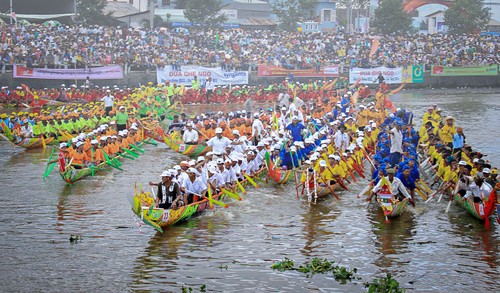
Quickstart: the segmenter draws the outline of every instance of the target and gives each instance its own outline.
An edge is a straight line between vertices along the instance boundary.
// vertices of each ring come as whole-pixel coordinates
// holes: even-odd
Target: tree
[[[184,14],[187,19],[194,24],[199,24],[207,26],[219,26],[224,23],[227,19],[226,15],[220,13],[223,6],[221,0],[187,0],[186,8]]]
[[[106,1],[100,0],[77,0],[77,16],[76,21],[85,25],[92,25],[96,24],[103,25],[109,25],[115,23],[110,11],[108,14],[104,14],[104,9],[106,5]]]
[[[375,11],[374,27],[378,33],[385,34],[404,34],[410,31],[412,27],[412,21],[411,16],[404,11],[401,0],[381,0],[379,7]]]
[[[490,18],[489,8],[483,6],[483,0],[454,0],[448,10],[445,11],[445,23],[448,27],[451,34],[460,34],[479,33],[486,25],[489,22]]]
[[[422,30],[428,30],[428,20],[422,20],[419,25],[419,29]]]
[[[290,31],[295,31],[297,27],[297,22],[304,20],[309,19],[314,17],[313,9],[316,1],[314,0],[277,0],[271,7],[271,13],[275,14],[278,19],[278,23],[279,27],[283,30]]]
[[[187,5],[188,0],[177,0],[175,3],[175,8],[178,9],[185,9],[186,7],[186,3]]]

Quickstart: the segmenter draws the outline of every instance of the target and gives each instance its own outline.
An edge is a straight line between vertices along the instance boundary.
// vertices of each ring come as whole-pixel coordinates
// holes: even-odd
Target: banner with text
[[[118,65],[99,67],[84,69],[54,69],[34,68],[30,68],[18,65],[14,65],[13,70],[13,77],[16,78],[45,79],[52,79],[71,80],[78,79],[83,80],[88,77],[92,80],[117,79],[123,79],[123,68]]]
[[[498,76],[498,65],[491,65],[489,66],[465,67],[458,67],[436,66],[432,66],[431,71],[431,76],[444,76],[448,77],[457,76]]]
[[[424,82],[424,71],[423,66],[413,65],[415,66],[408,66],[403,68],[402,71],[402,82],[408,83],[420,83]]]
[[[258,65],[258,76],[261,77],[271,76],[278,77],[285,77],[291,74],[295,77],[339,77],[339,66],[329,66],[321,67],[319,71],[317,71],[314,69],[294,70],[290,70],[283,67],[270,65]]]
[[[171,83],[190,85],[195,76],[197,76],[198,80],[203,84],[208,77],[211,77],[214,85],[227,85],[248,84],[249,76],[247,71],[226,71],[220,68],[210,68],[198,66],[182,66],[180,70],[173,70],[171,66],[167,66],[162,69],[157,69],[157,83],[165,83],[167,80]]]
[[[396,68],[378,67],[375,68],[352,68],[349,73],[349,81],[352,85],[359,79],[361,79],[360,83],[365,84],[371,84],[378,83],[378,77],[380,72],[384,78],[384,81],[389,84],[399,83],[403,83],[402,76],[402,68]]]

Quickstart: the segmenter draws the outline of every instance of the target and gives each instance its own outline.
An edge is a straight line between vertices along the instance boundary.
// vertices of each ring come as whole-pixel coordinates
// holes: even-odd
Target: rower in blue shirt
[[[291,123],[285,127],[286,130],[290,131],[293,141],[293,142],[298,141],[303,141],[302,132],[302,130],[306,127],[301,123],[299,123],[299,118],[296,116],[295,115],[292,119],[292,123]]]

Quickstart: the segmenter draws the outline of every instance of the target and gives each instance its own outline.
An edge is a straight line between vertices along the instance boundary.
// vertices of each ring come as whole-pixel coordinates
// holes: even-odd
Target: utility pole
[[[10,0],[10,23],[12,26],[13,22],[13,18],[12,16],[13,10],[13,0]]]
[[[155,0],[151,0],[149,1],[150,17],[150,28],[153,29],[154,27],[154,21],[155,11],[154,13],[155,7]]]

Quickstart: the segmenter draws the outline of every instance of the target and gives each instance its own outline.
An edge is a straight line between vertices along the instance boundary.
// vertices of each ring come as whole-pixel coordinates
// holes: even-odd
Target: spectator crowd
[[[315,69],[327,65],[338,65],[342,68],[355,67],[375,67],[380,66],[395,67],[415,65],[425,65],[427,69],[431,65],[460,66],[499,64],[499,36],[462,35],[456,36],[444,35],[376,36],[381,45],[370,59],[369,54],[375,36],[358,34],[330,33],[310,33],[270,31],[220,30],[194,28],[189,30],[162,28],[155,29],[93,26],[61,26],[53,27],[36,24],[22,25],[1,24],[0,29],[0,67],[21,64],[30,67],[67,68],[116,64],[124,65],[131,70],[153,70],[169,65],[179,70],[183,65],[199,65],[213,67],[221,67],[227,70],[241,70],[256,69],[258,64],[276,65],[290,69]]]

